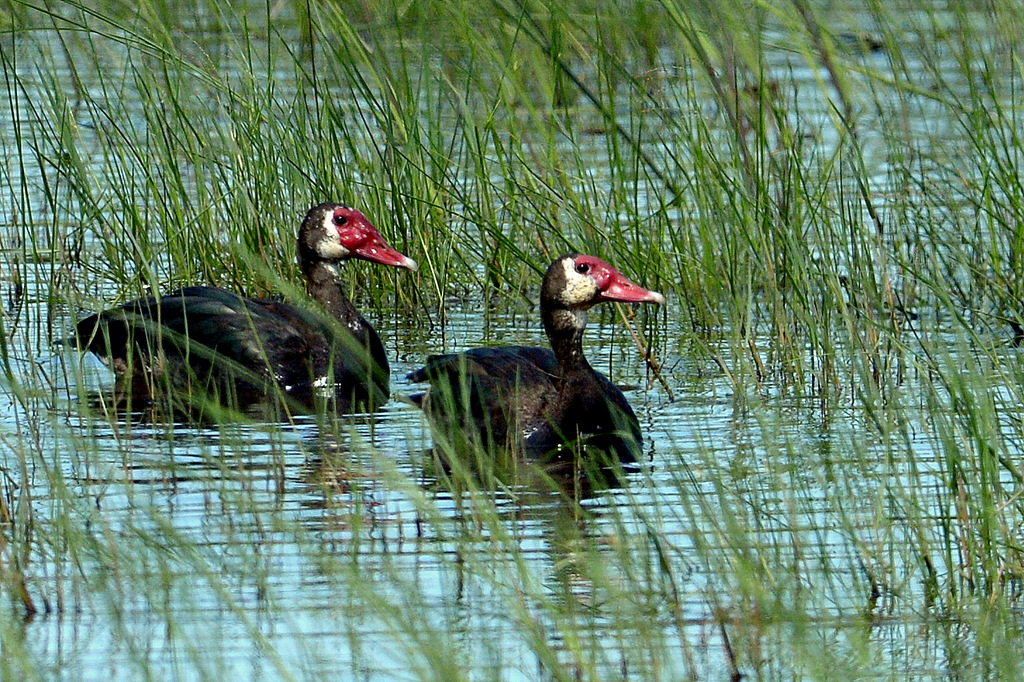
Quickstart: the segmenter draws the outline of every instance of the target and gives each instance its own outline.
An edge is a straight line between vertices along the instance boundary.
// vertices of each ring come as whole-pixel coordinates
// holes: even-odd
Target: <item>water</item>
[[[544,486],[524,482],[470,493],[438,482],[425,464],[431,435],[417,409],[397,399],[375,414],[325,423],[312,416],[287,424],[168,425],[86,411],[76,395],[111,387],[111,375],[87,358],[84,382],[74,380],[77,357],[45,344],[71,327],[71,311],[49,307],[49,278],[23,280],[0,276],[15,380],[0,385],[0,453],[13,532],[33,536],[27,588],[40,613],[3,631],[5,646],[47,679],[447,679],[460,669],[468,679],[547,679],[558,665],[585,679],[727,679],[734,655],[747,675],[764,677],[873,675],[923,677],[978,673],[972,652],[985,637],[954,617],[938,626],[930,611],[925,556],[941,574],[956,549],[946,534],[957,509],[938,423],[929,416],[924,378],[911,374],[901,388],[902,410],[881,428],[855,399],[829,405],[777,378],[736,385],[711,357],[729,368],[744,361],[709,339],[706,355],[674,344],[695,334],[682,325],[684,302],[669,300],[667,315],[659,317],[660,354],[674,398],[647,377],[628,336],[610,310],[594,313],[586,342],[588,357],[623,383],[640,386],[628,393],[646,434],[647,463],[622,485],[572,501]],[[367,311],[394,357],[392,390],[400,397],[417,391],[403,378],[427,355],[489,342],[542,344],[536,313],[514,301],[486,309],[472,298],[449,310],[443,331],[428,332],[386,307]],[[801,104],[801,124],[823,134],[815,141],[824,158],[838,143],[828,105],[810,95]],[[997,364],[1019,364],[1009,348],[990,368],[1008,439],[1014,437],[1015,394]],[[6,212],[0,263],[9,274],[20,255],[16,214]],[[819,75],[782,50],[769,56],[811,94]],[[6,183],[41,193],[42,177],[8,162]],[[925,139],[951,123],[923,116],[912,124]],[[880,152],[873,191],[888,191],[890,168]],[[21,119],[44,123],[26,96]],[[601,178],[601,144],[588,152]],[[13,557],[0,546],[0,566],[13,566]],[[30,84],[35,78],[24,63],[19,73]],[[771,348],[772,339],[756,338],[758,348]],[[96,296],[116,294],[97,285]]]
[[[847,439],[857,415],[838,415],[831,434],[813,401],[784,408],[781,419],[762,432],[749,426],[749,409],[720,374],[688,376],[686,394],[672,403],[657,389],[630,392],[648,438],[651,462],[625,485],[584,501],[582,512],[545,489],[528,487],[483,495],[500,516],[477,518],[472,497],[438,487],[421,473],[422,447],[430,441],[418,411],[396,400],[375,415],[355,418],[335,442],[311,418],[289,426],[157,427],[83,418],[67,405],[67,432],[52,434],[52,461],[74,492],[72,516],[90,519],[75,562],[55,561],[32,586],[61,609],[26,622],[23,642],[33,659],[54,661],[60,677],[74,679],[157,677],[408,679],[444,676],[431,666],[462,668],[484,678],[544,679],[534,637],[558,660],[571,664],[575,650],[561,641],[567,633],[584,638],[599,675],[652,669],[645,650],[632,644],[638,635],[667,639],[669,657],[653,666],[666,678],[729,669],[715,609],[731,601],[707,556],[731,556],[731,546],[716,547],[722,523],[744,524],[749,538],[788,556],[823,597],[807,596],[835,638],[861,628],[844,620],[866,608],[864,577],[851,572],[866,541],[889,530],[869,527],[890,477],[907,463],[884,461],[884,442],[865,479],[829,475],[829,469],[864,466],[866,462],[830,450]],[[607,326],[588,340],[589,355],[603,358],[610,344],[629,354],[624,339]],[[614,614],[635,608],[634,600],[646,601],[649,622],[625,623]],[[930,442],[924,440],[914,451],[914,467],[937,466]],[[402,377],[415,365],[400,361],[394,368],[396,394],[414,391]],[[912,635],[894,624],[867,634],[887,642]],[[32,500],[39,519],[47,518],[49,497],[42,481]],[[501,329],[495,334],[535,342],[537,330]],[[675,604],[653,588],[672,579]],[[550,600],[533,605],[522,597],[539,589]],[[94,442],[87,454],[69,445],[78,437]],[[653,531],[662,543],[658,557],[644,538]],[[469,315],[460,320],[469,335],[480,319]],[[670,570],[645,574],[664,560]],[[791,448],[784,456],[769,451],[774,447]],[[926,482],[918,473],[907,484]]]

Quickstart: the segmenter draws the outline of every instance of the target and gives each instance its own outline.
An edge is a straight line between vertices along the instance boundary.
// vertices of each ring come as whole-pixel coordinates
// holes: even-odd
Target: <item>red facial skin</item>
[[[577,273],[589,275],[597,284],[600,290],[597,301],[613,301],[633,303],[642,302],[660,304],[665,304],[665,297],[660,293],[648,290],[634,283],[613,267],[597,257],[585,255],[581,255],[575,258],[575,266]]]
[[[412,271],[417,269],[417,263],[391,246],[361,212],[355,209],[344,207],[335,209],[332,221],[337,231],[342,246],[351,252],[352,256],[380,264],[406,268]]]

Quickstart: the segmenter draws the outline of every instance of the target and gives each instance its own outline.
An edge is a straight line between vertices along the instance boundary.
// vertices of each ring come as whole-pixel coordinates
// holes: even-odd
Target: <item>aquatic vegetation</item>
[[[1011,679],[1020,675],[1022,329],[1019,11],[1010,4],[766,3],[556,3],[496,2],[150,3],[134,8],[76,1],[0,3],[0,60],[7,89],[0,120],[0,591],[11,618],[0,619],[1,677],[179,677],[636,679],[954,676]],[[51,347],[81,314],[187,284],[212,284],[255,296],[300,297],[294,226],[307,207],[325,199],[352,203],[422,268],[415,275],[379,268],[346,272],[400,377],[434,354],[485,345],[541,343],[534,307],[543,267],[564,252],[595,253],[668,299],[664,309],[619,307],[595,314],[585,343],[593,364],[622,384],[645,432],[645,462],[622,486],[593,490],[530,468],[491,482],[457,468],[437,473],[422,454],[431,442],[420,413],[394,399],[376,417],[320,414],[283,423],[253,423],[236,414],[198,427],[151,414],[119,414],[107,398],[110,376]]]

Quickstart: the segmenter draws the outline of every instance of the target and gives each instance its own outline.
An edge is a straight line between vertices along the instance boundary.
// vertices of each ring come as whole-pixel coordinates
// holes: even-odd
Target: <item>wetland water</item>
[[[38,615],[4,631],[4,646],[31,661],[39,679],[459,679],[547,679],[560,668],[586,679],[728,679],[733,658],[754,677],[944,677],[995,669],[974,655],[980,635],[953,616],[935,618],[921,565],[947,566],[952,511],[948,465],[920,373],[906,373],[898,414],[878,415],[853,398],[833,404],[767,377],[760,382],[737,381],[728,369],[741,362],[724,342],[700,339],[682,323],[686,302],[672,296],[658,318],[658,353],[674,398],[646,376],[635,347],[612,310],[594,310],[585,343],[591,363],[625,385],[645,432],[648,461],[620,487],[596,492],[574,505],[544,486],[518,485],[468,493],[440,485],[422,467],[430,436],[418,411],[396,399],[378,413],[339,421],[310,417],[288,424],[162,425],[86,411],[75,395],[111,385],[109,373],[87,358],[84,383],[66,379],[77,357],[47,344],[70,329],[74,312],[50,307],[46,281],[4,279],[5,326],[13,376],[0,384],[0,449],[15,532],[31,535],[36,548],[26,569]],[[364,310],[391,353],[394,395],[416,392],[403,378],[429,354],[496,342],[543,344],[537,312],[516,301],[489,306],[473,301],[450,307],[443,328],[426,332],[386,306]],[[989,387],[1009,438],[1016,438],[1016,393],[995,370]],[[32,203],[46,204],[41,177],[8,163],[8,184],[26,188]],[[779,53],[772,64],[813,92],[816,75],[791,54]],[[8,213],[1,264],[19,262],[18,217]],[[827,103],[803,102],[805,126],[829,116]],[[1018,351],[1008,347],[991,364],[1018,365]],[[874,189],[885,193],[888,169],[880,157]],[[24,111],[20,131],[46,128]],[[816,144],[825,149],[836,142],[821,124]],[[944,122],[914,120],[931,135]],[[26,66],[22,83],[43,88]],[[602,174],[600,150],[594,149],[595,175]],[[754,347],[771,348],[772,339],[757,337]]]
[[[878,505],[892,506],[880,517],[898,519],[901,497],[944,485],[931,438],[921,435],[907,461],[894,460],[892,444],[861,441],[864,416],[847,409],[823,419],[818,401],[780,396],[740,397],[712,363],[669,357],[677,398],[672,403],[659,388],[628,393],[645,430],[650,461],[621,488],[598,493],[576,508],[544,487],[525,486],[484,495],[484,517],[474,512],[476,496],[440,489],[421,473],[422,448],[430,442],[418,410],[398,401],[345,425],[336,441],[313,418],[291,425],[151,426],[78,416],[75,407],[61,406],[68,422],[56,432],[41,434],[44,460],[74,492],[74,515],[92,518],[78,558],[83,576],[61,564],[45,568],[36,583],[44,596],[61,598],[60,613],[41,614],[24,624],[22,647],[58,668],[60,679],[134,679],[141,669],[162,678],[437,679],[449,665],[472,671],[479,678],[544,679],[547,663],[537,653],[538,647],[570,666],[581,649],[588,656],[577,664],[605,679],[623,671],[674,679],[689,673],[724,680],[729,669],[715,610],[729,603],[737,629],[753,628],[757,616],[730,602],[721,572],[736,549],[723,527],[737,524],[745,540],[796,566],[808,587],[804,605],[826,637],[878,640],[891,658],[877,661],[879,671],[917,667],[939,672],[950,654],[907,612],[866,625],[860,615],[875,598],[867,575],[858,571],[865,543],[893,543],[900,526],[879,526]],[[586,347],[595,364],[613,354],[621,378],[639,376],[634,352],[609,315],[596,315]],[[68,504],[63,494],[51,499],[47,472],[38,472],[32,499],[43,536],[49,504]],[[537,324],[507,327],[491,319],[495,338],[534,343]],[[484,314],[477,311],[453,317],[455,338],[480,336]],[[394,363],[394,392],[406,395],[416,389],[401,378],[416,365],[408,360]],[[769,648],[799,622],[758,626]],[[403,338],[396,319],[376,320],[392,340]],[[887,599],[922,589],[909,577]],[[6,409],[5,429],[16,430],[19,412]],[[663,580],[672,580],[674,601],[664,599]],[[527,603],[522,596],[540,589],[544,601]],[[782,673],[790,665],[774,660],[763,665]],[[563,638],[586,638],[567,647]]]

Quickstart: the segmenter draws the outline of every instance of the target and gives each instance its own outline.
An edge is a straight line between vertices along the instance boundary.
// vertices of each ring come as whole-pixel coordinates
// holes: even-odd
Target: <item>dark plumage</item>
[[[426,366],[408,375],[412,382],[430,382],[427,392],[412,397],[438,426],[441,434],[461,433],[487,447],[514,447],[532,455],[546,453],[582,439],[587,444],[616,453],[620,461],[633,461],[638,455],[643,440],[637,418],[621,390],[589,364],[583,352],[582,341],[588,309],[602,301],[665,303],[663,296],[632,283],[611,266],[594,256],[571,254],[556,260],[546,272],[541,291],[541,318],[552,349],[518,346],[473,349],[460,353],[428,357]]]
[[[245,298],[227,290],[205,286],[188,287],[163,296],[136,300],[79,321],[70,342],[109,361],[119,379],[120,390],[148,398],[164,379],[175,389],[198,388],[219,393],[222,401],[243,405],[262,400],[279,389],[291,398],[307,405],[317,397],[335,397],[337,410],[377,409],[389,396],[389,363],[378,335],[342,291],[339,281],[339,265],[352,257],[415,270],[416,263],[390,246],[359,210],[325,202],[311,209],[303,219],[298,238],[298,255],[308,294],[324,308],[322,312],[280,301]]]

